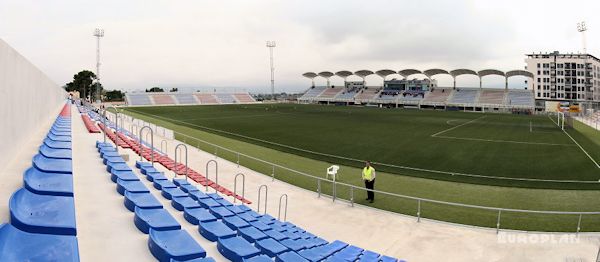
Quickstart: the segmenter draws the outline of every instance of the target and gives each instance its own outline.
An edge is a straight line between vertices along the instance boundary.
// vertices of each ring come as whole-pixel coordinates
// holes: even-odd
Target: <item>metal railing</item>
[[[181,143],[175,147],[174,160],[174,178],[175,178],[179,175],[178,162],[178,154],[180,147],[183,147],[185,154],[185,179],[187,182],[188,178],[188,174],[189,169],[188,164],[188,150],[186,145]]]
[[[554,230],[562,232],[580,232],[582,228],[582,217],[589,216],[600,215],[600,211],[569,211],[535,210],[505,208],[468,204],[417,197],[384,191],[376,190],[371,190],[375,193],[383,197],[391,197],[398,200],[414,201],[415,208],[414,213],[408,212],[399,212],[391,208],[389,210],[396,212],[410,215],[415,217],[419,223],[423,217],[423,209],[425,204],[432,205],[439,205],[446,207],[470,209],[495,213],[493,226],[491,223],[485,225],[455,222],[456,224],[473,225],[495,229],[498,231],[502,229],[501,225],[502,219],[510,214],[551,215],[551,219],[558,219],[558,216],[563,216],[568,215],[577,217],[571,224],[577,224],[577,228],[573,226],[573,230]],[[243,165],[239,159],[242,157],[270,167],[272,180],[276,178],[275,169],[281,170],[290,174],[302,176],[316,181],[316,190],[317,196],[328,195],[323,192],[323,183],[328,184],[337,189],[330,195],[334,201],[338,199],[337,194],[341,187],[347,190],[349,194],[347,200],[343,196],[341,199],[354,206],[357,190],[366,192],[366,189],[361,186],[330,180],[300,171],[250,155],[240,152],[194,137],[179,132],[173,131],[173,133],[181,137],[187,143],[194,142],[199,149],[209,152],[210,148],[201,147],[201,143],[212,148],[216,159],[217,153],[221,151],[221,157],[228,153],[232,155],[232,159],[227,159]],[[515,229],[531,231],[529,227],[521,227],[517,226],[511,226],[510,229]],[[211,162],[214,162],[217,171],[217,161],[211,160],[206,164],[206,176],[208,179],[208,167]],[[453,222],[451,218],[445,219],[436,217],[432,220],[447,221]],[[600,232],[600,224],[595,225],[596,232]],[[260,210],[260,193],[262,186],[259,189],[259,212]],[[538,229],[538,231],[550,231],[548,230]],[[205,189],[208,191],[208,184]],[[593,220],[598,220],[599,216]],[[451,175],[458,175],[454,173]]]
[[[233,192],[234,198],[234,202],[235,204],[237,200],[237,196],[239,196],[239,194],[237,192],[237,181],[239,176],[241,176],[242,180],[242,190],[241,195],[242,199],[245,198],[245,176],[243,173],[239,173],[234,176],[234,183]]]
[[[259,187],[258,192],[257,209],[257,213],[261,214],[260,213],[261,207],[261,192],[263,192],[262,188],[263,190],[264,188],[264,208],[263,212],[265,215],[267,211],[268,201],[268,186],[263,184]]]
[[[209,167],[211,163],[214,163],[215,171],[215,191],[218,192],[218,165],[217,161],[213,160],[210,160],[206,163],[205,174],[206,179],[205,184],[205,191],[208,192],[209,184]]]

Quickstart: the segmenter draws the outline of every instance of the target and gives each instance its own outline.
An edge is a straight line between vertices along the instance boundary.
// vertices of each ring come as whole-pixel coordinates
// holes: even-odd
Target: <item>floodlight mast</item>
[[[104,30],[100,28],[96,28],[93,35],[97,38],[96,62],[96,87],[95,98],[98,102],[99,101],[101,96],[100,96],[99,92],[100,92],[99,88],[100,80],[100,64],[101,66],[100,59],[100,38],[105,36],[104,35]]]
[[[268,47],[270,52],[270,61],[271,79],[271,99],[275,100],[274,91],[274,65],[273,52],[273,48],[277,46],[276,45],[275,41],[267,41],[266,43],[266,47]]]
[[[580,32],[582,36],[583,49],[583,53],[586,54],[587,54],[587,48],[586,43],[585,32],[587,31],[587,27],[585,21],[583,21],[577,24],[578,33],[579,32]]]

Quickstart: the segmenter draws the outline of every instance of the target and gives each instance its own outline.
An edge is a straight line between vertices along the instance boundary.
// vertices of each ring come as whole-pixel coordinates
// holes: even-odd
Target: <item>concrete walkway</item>
[[[267,210],[272,216],[277,217],[277,205],[281,194],[288,194],[289,200],[288,220],[312,233],[331,241],[338,239],[354,245],[387,255],[413,261],[567,261],[571,259],[582,259],[582,261],[595,261],[600,241],[597,235],[581,235],[575,239],[577,243],[556,243],[536,241],[544,237],[551,237],[555,240],[563,235],[545,235],[521,233],[511,233],[507,239],[531,239],[526,243],[504,243],[505,233],[499,235],[493,230],[462,226],[433,221],[422,221],[418,223],[415,218],[357,205],[351,208],[346,202],[332,202],[330,198],[318,198],[316,193],[276,180],[272,181],[270,175],[261,174],[205,152],[188,145],[189,153],[189,166],[199,172],[204,173],[207,161],[216,159],[219,166],[219,183],[233,191],[233,176],[240,172],[246,174],[246,197],[254,202],[251,207],[256,210],[257,190],[260,185],[268,185],[269,189]],[[154,140],[158,149],[163,138],[168,143],[169,155],[173,158],[173,149],[181,142],[156,135]],[[210,178],[215,179],[212,172]],[[130,126],[126,121],[125,126]]]

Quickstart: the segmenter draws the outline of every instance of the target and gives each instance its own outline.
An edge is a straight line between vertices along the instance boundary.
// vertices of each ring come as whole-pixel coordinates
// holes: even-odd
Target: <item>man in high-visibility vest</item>
[[[366,161],[362,173],[362,179],[364,180],[366,189],[367,189],[367,199],[365,199],[371,202],[369,203],[374,203],[374,192],[373,192],[375,181],[376,176],[376,172],[374,168],[371,166],[369,161]]]

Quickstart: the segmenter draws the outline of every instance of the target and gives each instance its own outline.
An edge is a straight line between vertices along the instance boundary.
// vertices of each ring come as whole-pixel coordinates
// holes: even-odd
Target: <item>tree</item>
[[[147,88],[146,91],[147,92],[164,92],[164,90],[162,88],[158,87],[152,87],[152,88],[148,90]]]
[[[118,90],[114,90],[110,91],[106,91],[105,94],[105,100],[108,101],[123,101],[124,99],[124,95],[122,91]]]
[[[173,88],[168,92],[178,92],[178,88]]]
[[[73,80],[64,86],[65,90],[70,92],[75,91],[79,92],[81,96],[85,98],[89,97],[94,98],[98,90],[101,95],[103,88],[100,83],[94,82],[97,78],[95,74],[88,70],[83,70],[73,76]],[[98,87],[96,90],[96,85]]]

